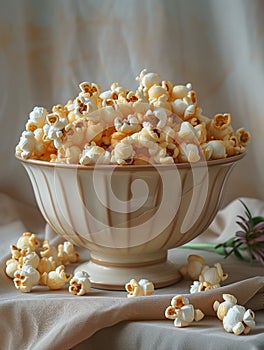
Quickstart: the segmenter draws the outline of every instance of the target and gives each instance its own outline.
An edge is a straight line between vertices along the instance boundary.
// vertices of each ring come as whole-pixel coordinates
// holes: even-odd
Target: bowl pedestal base
[[[137,256],[136,262],[123,260],[114,262],[109,259],[108,261],[99,259],[92,254],[89,261],[82,263],[75,269],[75,272],[80,271],[85,271],[89,274],[92,287],[99,289],[114,290],[125,290],[125,284],[133,278],[137,280],[143,279],[147,279],[152,282],[156,288],[162,288],[173,284],[179,281],[182,277],[176,265],[167,259],[167,254],[165,253],[158,259],[149,260],[149,255],[146,260],[142,255]],[[142,258],[142,262],[138,262],[140,258]]]

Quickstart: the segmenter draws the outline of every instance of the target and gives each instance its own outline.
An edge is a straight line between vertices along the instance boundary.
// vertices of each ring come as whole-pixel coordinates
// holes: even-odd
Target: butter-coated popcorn
[[[193,322],[194,321],[199,321],[203,319],[204,315],[204,313],[199,309],[194,309],[193,305],[191,304],[190,303],[188,298],[182,295],[177,295],[171,299],[171,305],[166,308],[165,311],[165,316],[166,318],[174,320],[174,326],[179,328],[189,326],[189,324]]]
[[[31,250],[28,246],[21,248],[19,248],[15,245],[10,245],[11,257],[13,259],[19,261],[20,257],[25,255],[28,254]],[[21,240],[19,244],[22,246],[22,243]]]
[[[140,88],[145,92],[147,92],[149,88],[150,88],[154,85],[159,84],[161,83],[161,79],[160,75],[156,73],[149,72],[148,73],[146,69],[145,69],[141,71],[140,75],[136,77],[136,80],[139,81]]]
[[[227,146],[224,141],[220,140],[212,140],[207,142],[202,145],[202,148],[204,152],[205,158],[206,160],[217,159],[222,159],[227,157]]]
[[[129,114],[126,119],[122,119],[118,117],[114,119],[114,125],[117,132],[125,133],[126,134],[132,134],[139,131],[141,128],[139,121],[136,116]]]
[[[216,114],[210,124],[208,131],[208,135],[209,139],[223,140],[228,138],[233,135],[233,128],[231,124],[231,115],[229,114]]]
[[[251,137],[248,131],[245,130],[245,128],[238,128],[240,129],[236,130],[235,134],[236,140],[237,138],[238,144],[242,147],[246,147],[246,146],[248,143]]]
[[[65,118],[61,118],[58,114],[54,113],[52,113],[47,115],[46,120],[47,118],[47,124],[45,124],[43,128],[44,134],[48,139],[53,141],[54,142],[54,146],[57,148],[62,144],[63,130],[67,125],[69,121]]]
[[[49,272],[45,272],[41,275],[40,280],[40,284],[45,285],[50,289],[55,290],[60,289],[65,286],[65,284],[69,282],[72,276],[71,274],[66,274],[64,265],[60,265],[54,270]]]
[[[35,285],[47,286],[51,290],[61,289],[69,282],[69,292],[76,295],[83,295],[90,291],[91,284],[88,273],[82,271],[77,273],[73,276],[65,271],[65,265],[78,263],[80,259],[80,255],[75,249],[74,245],[70,241],[65,241],[56,247],[50,244],[48,240],[44,240],[41,245],[35,234],[29,232],[25,232],[17,239],[17,245],[10,245],[11,256],[6,260],[5,269],[6,275],[12,279],[16,288],[22,292],[31,292]]]
[[[6,261],[6,266],[5,271],[7,276],[11,278],[14,278],[14,273],[18,270],[19,264],[18,260],[11,258]]]
[[[209,267],[203,257],[195,254],[190,254],[187,259],[187,264],[180,267],[179,272],[184,276],[190,277],[194,281],[190,287],[190,293],[196,293],[220,287],[220,283],[228,278],[228,274],[224,272],[220,263],[216,263],[213,267]]]
[[[110,162],[110,152],[106,151],[104,148],[97,146],[95,142],[92,142],[91,145],[88,144],[84,146],[84,148],[80,156],[80,164],[85,165],[89,165],[98,163],[109,164]]]
[[[27,293],[31,291],[33,287],[39,283],[40,275],[38,271],[36,269],[29,265],[24,265],[14,273],[14,284],[16,288],[23,292]]]
[[[34,251],[35,252],[30,252],[24,256],[20,257],[19,262],[22,265],[29,265],[36,269],[37,269],[40,261],[40,258],[38,254]]]
[[[91,286],[90,278],[88,273],[84,271],[77,271],[71,279],[69,283],[69,292],[72,294],[79,296],[87,294],[90,290]]]
[[[140,279],[138,282],[136,279],[132,279],[127,283],[125,284],[125,288],[128,293],[127,296],[129,299],[130,297],[147,296],[152,295],[154,292],[154,284],[150,281],[146,279]]]
[[[98,84],[85,81],[79,85],[80,91],[76,97],[67,101],[66,105],[60,104],[54,105],[49,113],[44,107],[36,107],[30,112],[29,117],[16,148],[16,155],[24,159],[38,159],[53,162],[72,164],[93,165],[103,158],[94,156],[94,161],[90,159],[90,151],[104,153],[104,163],[122,165],[154,163],[174,163],[207,161],[229,157],[243,153],[250,139],[250,133],[243,128],[234,131],[231,121],[231,115],[227,113],[219,113],[210,118],[202,114],[202,108],[198,104],[197,94],[191,83],[174,85],[170,80],[162,80],[159,74],[148,71],[144,68],[136,78],[139,85],[137,89],[133,91],[128,89],[118,82],[113,82],[107,90],[103,91]],[[165,150],[176,150],[173,156],[169,151],[167,155]]]
[[[34,107],[34,109],[30,112],[29,117],[29,119],[26,125],[26,130],[34,132],[33,131],[38,128],[42,128],[45,124],[46,117],[48,113],[48,112],[45,108],[41,107]]]
[[[20,249],[28,248],[31,251],[35,251],[38,246],[39,248],[40,243],[36,235],[30,232],[24,232],[22,235],[17,241],[16,247]]]
[[[48,240],[44,240],[42,243],[42,250],[40,251],[40,255],[42,258],[45,257],[47,258],[52,257],[56,263],[58,260],[58,255],[57,248],[54,246],[49,244]]]
[[[36,143],[36,140],[33,132],[31,131],[23,131],[20,138],[18,145],[16,147],[16,154],[22,158],[25,159],[31,158],[33,156]]]
[[[80,255],[79,253],[75,251],[74,245],[70,242],[69,241],[65,241],[63,244],[59,244],[58,247],[58,259],[60,262],[60,263],[64,265],[70,263],[75,263],[79,261],[80,259]]]
[[[198,281],[194,281],[190,288],[190,293],[194,293],[201,292],[220,287],[220,283],[228,278],[228,274],[224,272],[220,263],[216,263],[213,267],[208,267],[210,266],[206,265],[203,266],[199,276],[199,280]]]
[[[202,282],[206,282],[210,285],[220,285],[220,283],[228,278],[228,274],[224,272],[220,263],[216,263],[215,265],[214,263],[214,267],[210,267],[206,265],[203,268],[199,277],[199,280]]]
[[[187,276],[188,275],[191,279],[196,280],[198,279],[203,267],[206,263],[206,262],[202,256],[194,254],[192,254],[188,256],[187,260],[187,264],[182,266],[179,269],[179,271],[183,276]]]
[[[45,272],[47,273],[51,271],[56,269],[57,264],[53,257],[51,256],[49,257],[44,257],[40,258],[40,260],[37,269],[40,273],[41,275]]]
[[[120,142],[116,144],[113,151],[111,155],[111,161],[112,163],[116,163],[122,165],[126,164],[130,164],[134,161],[133,160],[135,153],[134,149],[132,145],[128,140],[124,138]]]

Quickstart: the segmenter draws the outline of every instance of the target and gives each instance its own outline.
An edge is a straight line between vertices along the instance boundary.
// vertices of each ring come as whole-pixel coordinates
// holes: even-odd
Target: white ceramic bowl
[[[203,232],[213,220],[220,205],[224,184],[231,169],[244,155],[240,155],[224,159],[193,164],[124,166],[105,165],[87,166],[57,164],[35,160],[21,160],[30,178],[38,205],[46,221],[57,233],[78,246],[87,248],[90,253],[90,260],[80,265],[77,269],[85,270],[89,273],[93,287],[107,289],[124,289],[124,284],[132,278],[146,278],[152,281],[157,288],[173,284],[181,278],[176,266],[167,260],[168,249],[180,246],[190,241]]]

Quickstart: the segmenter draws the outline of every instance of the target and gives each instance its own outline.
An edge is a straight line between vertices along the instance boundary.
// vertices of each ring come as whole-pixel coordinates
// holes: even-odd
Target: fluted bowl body
[[[87,248],[91,256],[91,262],[107,268],[115,267],[120,268],[133,265],[135,272],[137,266],[150,265],[155,262],[159,264],[166,258],[168,249],[180,246],[190,241],[202,233],[210,224],[219,208],[225,183],[232,168],[243,155],[228,158],[193,164],[189,163],[170,165],[158,165],[122,166],[106,165],[84,166],[52,163],[36,160],[21,160],[29,176],[38,206],[47,223],[61,236],[78,246]],[[103,288],[119,289],[123,282],[113,283],[112,287],[99,278],[96,283]],[[160,286],[169,284],[161,281]],[[170,283],[176,279],[169,278]]]

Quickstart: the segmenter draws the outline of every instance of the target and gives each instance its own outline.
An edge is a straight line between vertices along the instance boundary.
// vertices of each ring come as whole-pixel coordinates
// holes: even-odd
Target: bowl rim
[[[33,158],[24,159],[15,154],[15,157],[24,164],[28,164],[54,168],[72,169],[89,170],[98,169],[107,170],[113,170],[113,169],[122,171],[141,170],[150,170],[154,168],[163,169],[175,169],[175,167],[178,169],[184,168],[203,167],[205,166],[208,167],[216,165],[227,165],[231,163],[234,163],[242,159],[246,155],[246,151],[237,155],[231,156],[224,158],[206,161],[204,160],[193,163],[185,162],[181,163],[165,164],[157,164],[159,163],[136,165],[129,165],[107,164],[86,165],[76,164],[70,164],[51,162],[38,159],[31,159]]]

